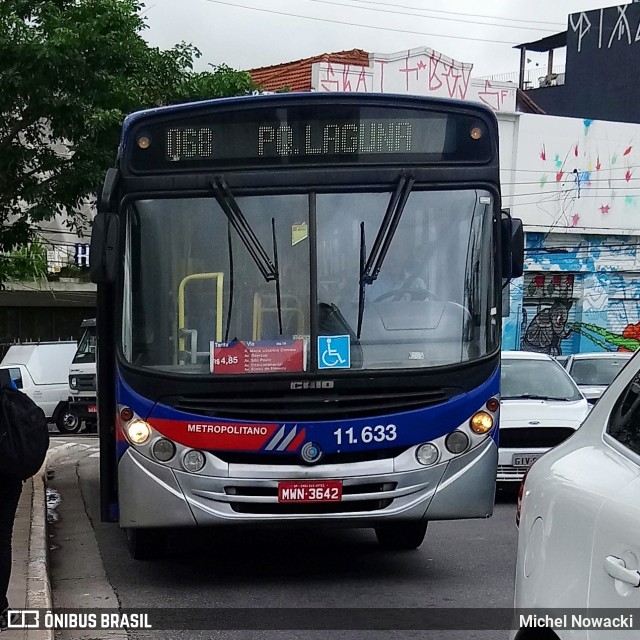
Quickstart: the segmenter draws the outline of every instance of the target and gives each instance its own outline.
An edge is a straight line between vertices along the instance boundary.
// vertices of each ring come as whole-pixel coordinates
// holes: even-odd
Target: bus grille
[[[442,403],[461,391],[457,389],[440,389],[435,390],[401,391],[369,393],[309,392],[280,393],[273,390],[260,395],[248,396],[246,392],[228,394],[224,397],[170,397],[161,399],[163,403],[185,412],[231,419],[248,420],[299,421],[323,419],[343,419],[347,416],[352,417],[367,417],[407,411]]]
[[[231,464],[256,465],[301,465],[301,458],[296,454],[275,454],[267,452],[256,453],[250,452],[211,451],[211,453],[224,462]],[[389,449],[324,454],[319,465],[330,464],[345,464],[395,458],[406,450],[406,447],[398,447]]]
[[[550,447],[558,445],[576,432],[573,428],[563,427],[500,427],[499,434],[499,447],[504,448]]]

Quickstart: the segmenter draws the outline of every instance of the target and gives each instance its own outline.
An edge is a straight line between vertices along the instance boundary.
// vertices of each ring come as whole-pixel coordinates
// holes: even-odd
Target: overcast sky
[[[203,55],[197,67],[204,70],[207,64],[225,64],[238,69],[247,69],[290,61],[323,53],[358,48],[370,52],[390,53],[411,48],[427,46],[459,61],[474,64],[474,77],[514,71],[518,68],[519,55],[512,45],[534,40],[566,29],[568,14],[607,6],[606,0],[457,0],[378,0],[369,2],[364,0],[146,0],[145,15],[149,28],[144,34],[151,44],[165,49],[180,41],[195,43]],[[528,67],[544,60],[544,54],[529,54],[533,60]]]

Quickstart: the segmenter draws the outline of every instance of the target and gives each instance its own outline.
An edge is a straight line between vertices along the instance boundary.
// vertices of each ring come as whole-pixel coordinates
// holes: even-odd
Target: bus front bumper
[[[226,464],[221,466],[219,475],[205,475],[185,472],[156,462],[129,447],[119,462],[120,510],[120,526],[127,528],[151,527],[215,526],[245,523],[309,523],[339,526],[368,527],[395,521],[437,520],[490,517],[493,509],[496,477],[497,447],[490,437],[472,450],[447,462],[432,466],[402,471],[402,456],[413,455],[410,450],[397,458],[344,464],[310,466],[287,466]],[[344,486],[342,500],[337,502],[295,504],[278,502],[278,482],[282,480],[318,480],[339,478]]]

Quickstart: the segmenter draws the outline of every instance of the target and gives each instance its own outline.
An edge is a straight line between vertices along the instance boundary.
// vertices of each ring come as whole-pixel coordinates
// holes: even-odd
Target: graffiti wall
[[[510,316],[504,320],[503,345],[505,349],[517,349],[559,355],[581,352],[606,351],[635,351],[640,345],[640,256],[638,236],[611,236],[551,233],[528,233],[526,241],[527,262],[524,277],[513,283],[511,289]]]
[[[560,228],[597,230],[606,229],[640,232],[640,132],[635,124],[608,122],[524,114],[518,116],[517,136],[513,136],[513,155],[510,166],[503,154],[502,163],[503,168],[502,177],[507,197],[505,204],[527,224],[550,229]],[[501,131],[510,124],[501,122]]]
[[[423,47],[390,54],[371,53],[368,67],[339,63],[319,62],[312,65],[312,90],[323,92],[372,92],[420,95],[480,102],[499,112],[515,112],[516,84],[476,79],[471,78],[473,65],[456,61],[430,48]]]

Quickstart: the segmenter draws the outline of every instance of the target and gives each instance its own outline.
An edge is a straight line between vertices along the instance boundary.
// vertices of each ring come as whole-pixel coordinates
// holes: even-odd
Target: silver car
[[[599,353],[582,353],[573,355],[568,358],[564,366],[576,383],[590,404],[594,405],[624,366],[633,354],[629,352],[601,352]]]

